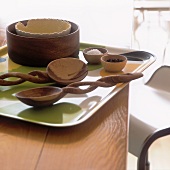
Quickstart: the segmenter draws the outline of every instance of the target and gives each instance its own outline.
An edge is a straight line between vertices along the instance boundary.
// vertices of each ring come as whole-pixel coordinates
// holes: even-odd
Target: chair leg
[[[150,163],[148,159],[148,150],[143,157],[138,158],[138,168],[136,169],[141,170],[150,170]]]
[[[146,156],[145,163],[145,170],[150,170],[150,163],[148,159],[148,151]]]
[[[149,170],[150,168],[150,164],[148,160],[148,150],[152,143],[158,139],[165,136],[170,135],[170,127],[168,126],[169,127],[160,128],[162,129],[157,129],[154,133],[149,136],[148,137],[145,141],[142,147],[142,149],[139,157],[138,158],[137,169],[140,170]]]

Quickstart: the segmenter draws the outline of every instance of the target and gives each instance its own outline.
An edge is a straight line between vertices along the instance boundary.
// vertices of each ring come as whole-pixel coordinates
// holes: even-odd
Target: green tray
[[[126,84],[119,84],[115,86],[109,88],[105,88],[99,87],[95,90],[87,94],[82,95],[78,95],[68,94],[57,102],[52,106],[43,108],[35,108],[26,105],[22,103],[16,98],[14,94],[19,91],[30,88],[44,86],[48,84],[35,84],[28,82],[24,83],[19,85],[11,86],[0,86],[0,115],[20,120],[48,126],[59,127],[73,126],[81,123],[85,121],[90,117],[102,106],[112,97],[118,93]],[[7,72],[20,72],[25,73],[29,72],[33,70],[44,70],[47,68],[41,67],[41,68],[22,66],[11,61],[8,56],[7,51],[7,46],[5,46],[0,48],[0,74]],[[123,71],[116,74],[120,74],[130,72],[141,72],[147,68],[151,64],[155,61],[155,57],[151,55],[152,56],[142,61],[128,61],[126,66]],[[113,75],[113,73],[109,73],[105,72],[101,65],[88,65],[88,76],[82,81],[94,81],[104,76]],[[85,62],[82,52],[83,49],[89,47],[104,47],[106,46],[90,44],[81,43],[80,49],[79,58]],[[129,51],[134,51],[131,49],[126,49],[114,47],[106,47],[110,51],[119,54],[125,53]]]

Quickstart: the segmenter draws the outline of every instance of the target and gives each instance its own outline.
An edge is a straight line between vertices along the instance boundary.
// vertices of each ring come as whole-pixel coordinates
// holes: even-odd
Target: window
[[[109,46],[123,46],[129,47],[131,43],[132,22],[133,18],[133,0],[102,0],[96,1],[98,0],[16,0],[10,1],[12,0],[6,0],[3,5],[4,7],[1,11],[0,21],[4,18],[8,18],[8,24],[16,21],[34,18],[56,18],[68,20],[74,22],[79,25],[80,29],[80,41],[85,42],[99,44],[103,44]]]

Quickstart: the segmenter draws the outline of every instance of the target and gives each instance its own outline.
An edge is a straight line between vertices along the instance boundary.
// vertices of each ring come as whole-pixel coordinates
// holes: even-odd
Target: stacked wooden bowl
[[[35,36],[19,35],[16,31],[16,25],[18,22],[12,24],[8,26],[6,31],[7,35],[8,54],[11,60],[19,64],[29,66],[35,66],[37,67],[46,66],[52,61],[56,59],[62,58],[71,57],[77,58],[79,53],[79,29],[78,25],[72,22],[68,21],[71,25],[71,28],[69,33],[68,34],[55,37],[39,37]],[[23,21],[19,21],[26,26],[28,21],[29,20],[25,20]]]

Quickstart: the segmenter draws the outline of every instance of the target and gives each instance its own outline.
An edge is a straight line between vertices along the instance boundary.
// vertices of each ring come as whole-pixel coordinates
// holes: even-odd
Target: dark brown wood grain
[[[72,27],[71,29],[71,33],[65,36],[63,36],[55,38],[36,38],[21,36],[17,35],[15,28],[16,23],[10,24],[12,25],[7,26],[7,37],[8,53],[10,58],[15,62],[22,65],[33,66],[47,66],[49,62],[56,59],[66,57],[78,57],[79,51],[79,43],[80,45],[79,38],[79,27],[74,23],[70,22]],[[25,23],[28,21],[23,21],[21,22]]]

